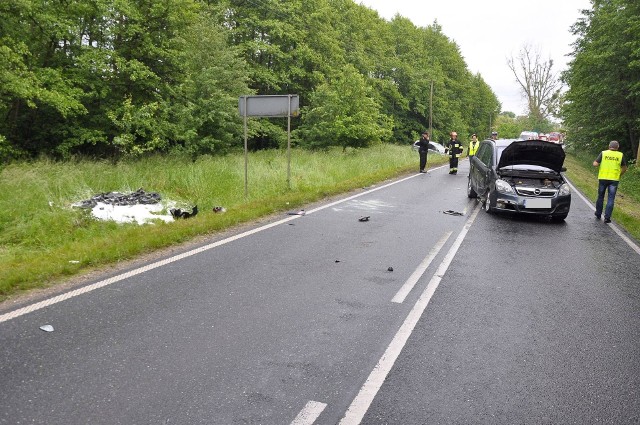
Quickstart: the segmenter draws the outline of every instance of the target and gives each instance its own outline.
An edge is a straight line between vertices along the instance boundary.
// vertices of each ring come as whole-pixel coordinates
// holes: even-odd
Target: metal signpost
[[[239,99],[239,112],[244,120],[244,139],[245,161],[245,197],[248,196],[248,153],[247,130],[247,117],[287,117],[288,121],[287,167],[287,184],[290,189],[290,149],[291,141],[290,132],[291,116],[295,117],[299,116],[299,99],[298,95],[290,95],[253,95],[241,96]]]

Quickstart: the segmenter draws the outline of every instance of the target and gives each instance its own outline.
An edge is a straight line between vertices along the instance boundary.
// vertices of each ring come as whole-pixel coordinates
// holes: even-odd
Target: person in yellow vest
[[[608,150],[602,151],[592,165],[599,168],[598,180],[599,178],[598,195],[596,203],[595,217],[599,220],[603,211],[604,197],[606,190],[608,194],[606,209],[604,211],[604,223],[611,223],[611,216],[613,211],[615,198],[620,178],[627,171],[627,164],[623,154],[618,151],[619,147],[619,142],[615,141],[610,141]]]
[[[474,134],[472,134],[468,149],[468,157],[473,157],[477,151],[477,150],[479,146],[479,141],[477,140],[477,136],[474,132]]]

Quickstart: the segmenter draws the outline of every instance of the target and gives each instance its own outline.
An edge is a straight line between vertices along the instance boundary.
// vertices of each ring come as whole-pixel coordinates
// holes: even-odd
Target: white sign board
[[[298,95],[257,95],[253,96],[241,96],[239,99],[239,112],[240,116],[259,117],[286,117],[290,116],[297,117],[299,114],[299,99]]]

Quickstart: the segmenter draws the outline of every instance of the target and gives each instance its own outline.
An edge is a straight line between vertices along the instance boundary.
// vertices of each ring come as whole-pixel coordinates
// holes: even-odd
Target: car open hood
[[[508,166],[519,165],[533,165],[545,167],[560,173],[565,157],[565,153],[561,145],[550,142],[538,140],[528,140],[526,141],[516,141],[512,143],[503,150],[498,165],[498,169]]]

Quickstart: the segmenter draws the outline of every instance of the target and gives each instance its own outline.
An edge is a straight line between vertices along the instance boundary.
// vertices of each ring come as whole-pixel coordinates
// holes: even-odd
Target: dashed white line
[[[346,412],[339,425],[358,425],[361,421],[403,348],[443,277],[452,261],[480,209],[479,203],[458,236],[422,294],[389,345]]]
[[[450,231],[444,235],[440,239],[421,263],[395,295],[391,301],[397,303],[402,303],[420,278],[440,251],[453,232]]]
[[[312,425],[326,407],[327,404],[319,402],[313,401],[309,401],[302,410],[291,423],[291,425]]]

